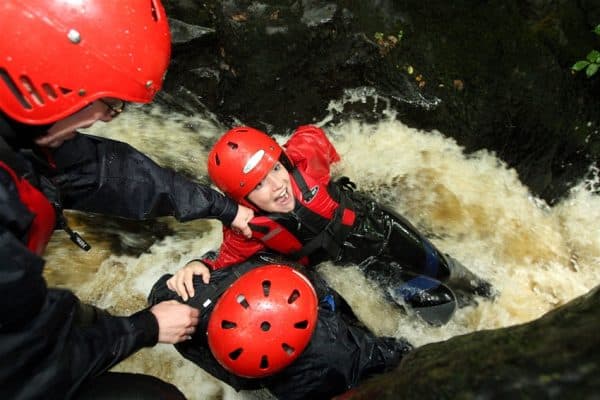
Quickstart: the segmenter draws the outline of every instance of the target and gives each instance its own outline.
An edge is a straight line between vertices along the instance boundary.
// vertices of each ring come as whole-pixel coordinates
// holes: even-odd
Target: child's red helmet
[[[246,200],[246,196],[262,181],[277,162],[283,151],[277,142],[265,133],[251,127],[236,127],[225,133],[213,147],[208,156],[208,172],[211,179],[219,189],[239,203],[254,208],[256,208]]]
[[[227,289],[215,306],[210,318],[207,331],[209,346],[216,360],[227,370],[239,376],[250,378],[257,378],[274,374],[289,365],[301,354],[308,344],[316,326],[318,306],[316,292],[308,279],[289,266],[273,264],[256,268],[244,274]]]
[[[0,41],[0,109],[13,119],[30,124],[43,124],[52,123],[79,110],[88,104],[102,97],[111,97],[134,102],[150,102],[161,87],[170,56],[170,35],[167,18],[160,0],[81,0],[77,1],[35,0],[1,0],[0,5],[0,25],[5,38]]]

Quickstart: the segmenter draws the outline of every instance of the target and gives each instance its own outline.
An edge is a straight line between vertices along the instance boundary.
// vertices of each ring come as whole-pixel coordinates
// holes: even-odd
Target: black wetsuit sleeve
[[[23,244],[26,239],[29,226],[33,220],[33,216],[20,200],[17,188],[12,178],[4,169],[0,168],[0,258],[2,265],[0,269],[0,329],[6,329],[12,326],[18,326],[27,322],[42,306],[46,293],[46,286],[42,278],[43,260],[29,251]]]
[[[43,277],[44,260],[30,251],[24,244],[31,219],[30,211],[20,202],[19,194],[9,175],[0,169],[0,284],[0,369],[0,398],[13,399],[46,398],[67,398],[87,379],[101,374],[142,347],[155,345],[158,339],[158,322],[150,311],[144,310],[128,317],[117,317],[91,306],[83,305],[71,291],[48,288]]]
[[[76,137],[64,143],[53,155],[57,168],[52,180],[60,189],[64,208],[99,213],[133,219],[146,219],[163,216],[173,216],[182,222],[199,218],[217,218],[226,225],[230,225],[238,211],[238,204],[208,186],[197,183],[172,170],[162,167],[126,143],[80,134]]]

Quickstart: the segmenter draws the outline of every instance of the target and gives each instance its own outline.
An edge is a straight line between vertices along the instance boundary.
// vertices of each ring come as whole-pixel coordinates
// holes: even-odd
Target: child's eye
[[[273,171],[279,171],[281,169],[281,165],[280,163],[276,163],[274,167],[273,166]]]
[[[263,181],[259,182],[255,187],[254,190],[259,190],[263,185]]]

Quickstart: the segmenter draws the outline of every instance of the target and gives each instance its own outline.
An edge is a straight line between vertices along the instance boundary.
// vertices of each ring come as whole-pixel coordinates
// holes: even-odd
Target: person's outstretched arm
[[[193,280],[194,276],[201,276],[204,283],[208,285],[210,278],[210,271],[218,269],[225,268],[241,263],[247,260],[257,253],[266,249],[265,245],[257,239],[249,239],[237,233],[232,229],[227,227],[223,227],[223,241],[214,258],[206,254],[198,259],[191,260],[171,277],[167,282],[167,286],[170,290],[175,292],[185,301],[195,295]]]
[[[87,135],[79,134],[54,151],[53,156],[56,167],[51,180],[60,188],[64,208],[110,215],[133,219],[145,219],[163,216],[173,216],[182,222],[199,218],[215,218],[227,225],[241,230],[244,234],[249,235],[250,230],[246,223],[254,216],[252,210],[241,206],[210,187],[193,181],[174,171],[160,166],[149,158],[126,143]]]
[[[198,310],[176,302],[164,302],[129,316],[115,316],[91,306],[83,305],[71,291],[48,288],[43,277],[44,260],[27,248],[24,242],[27,238],[32,214],[21,201],[19,194],[10,176],[0,168],[0,257],[2,264],[0,271],[0,360],[0,375],[3,379],[2,394],[7,398],[67,398],[84,380],[102,373],[143,347],[152,346],[159,341],[166,343],[177,343],[190,337],[198,321]]]

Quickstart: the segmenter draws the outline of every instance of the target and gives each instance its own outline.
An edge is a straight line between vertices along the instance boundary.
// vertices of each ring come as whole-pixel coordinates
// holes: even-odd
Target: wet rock
[[[600,315],[597,311],[600,306],[600,286],[586,294],[530,323],[496,330],[481,331],[452,338],[443,342],[429,344],[417,349],[407,356],[396,370],[373,378],[341,398],[345,400],[376,399],[380,400],[413,399],[425,400],[452,399],[499,399],[514,398],[545,399],[596,399],[600,388],[600,360],[598,353],[600,338],[596,332],[600,324]]]
[[[183,43],[187,43],[195,39],[200,38],[205,35],[214,33],[214,29],[190,24],[174,19],[170,19],[169,22],[171,34],[171,40],[174,45],[178,45]]]
[[[252,2],[231,0],[198,2],[173,0],[166,3],[170,17],[181,23],[205,27],[206,34],[174,43],[173,60],[160,102],[181,111],[214,113],[224,125],[239,121],[283,134],[298,125],[322,120],[331,101],[341,99],[348,88],[365,88],[387,97],[403,122],[421,129],[436,129],[454,138],[470,152],[484,148],[492,151],[517,170],[521,179],[534,193],[551,203],[561,198],[600,156],[600,109],[597,105],[600,88],[600,74],[590,79],[571,73],[570,66],[600,44],[591,29],[600,22],[600,7],[596,1],[562,2],[542,0],[494,2],[458,1],[374,0],[359,2],[319,2],[307,0],[289,3],[272,1]],[[348,105],[338,117],[356,116],[371,121],[382,117],[373,101]]]

